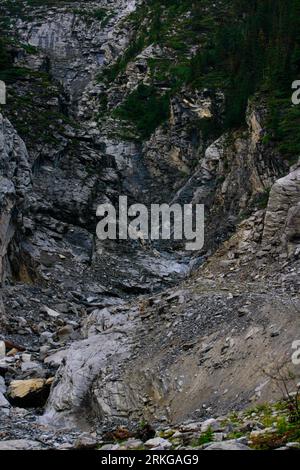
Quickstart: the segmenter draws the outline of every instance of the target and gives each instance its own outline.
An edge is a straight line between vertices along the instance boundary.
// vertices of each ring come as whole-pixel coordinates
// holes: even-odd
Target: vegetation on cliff
[[[300,75],[300,0],[267,0],[259,1],[233,0],[229,2],[220,1],[213,3],[203,0],[195,1],[151,0],[143,3],[132,15],[130,19],[134,32],[133,38],[126,52],[114,65],[105,70],[100,79],[111,83],[126,70],[127,65],[149,45],[158,45],[164,52],[163,58],[150,58],[148,62],[151,72],[151,81],[149,90],[165,88],[169,89],[168,98],[186,86],[193,89],[206,88],[222,89],[226,95],[226,111],[223,124],[224,129],[239,127],[244,123],[246,106],[250,97],[258,92],[264,94],[267,99],[270,113],[268,139],[275,142],[284,156],[292,158],[300,152],[300,142],[296,136],[300,118],[300,110],[291,105],[291,84]],[[133,92],[120,107],[118,113],[123,118],[132,121],[144,139],[167,117],[166,113],[155,113],[157,103],[154,98],[151,102],[139,90]],[[144,121],[144,109],[146,105],[152,118],[147,125]],[[134,100],[134,113],[131,105]],[[165,101],[166,95],[161,99]]]

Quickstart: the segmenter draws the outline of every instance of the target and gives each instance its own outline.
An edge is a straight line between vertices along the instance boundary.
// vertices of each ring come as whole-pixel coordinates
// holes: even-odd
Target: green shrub
[[[202,433],[198,441],[198,445],[200,446],[206,444],[207,444],[213,441],[213,434],[214,434],[211,428],[209,428],[206,432]]]
[[[169,115],[169,94],[167,93],[160,95],[154,86],[147,86],[143,84],[140,84],[137,89],[130,94],[127,98],[114,112],[114,116],[134,124],[141,138],[146,139],[155,131],[155,129],[167,119]]]

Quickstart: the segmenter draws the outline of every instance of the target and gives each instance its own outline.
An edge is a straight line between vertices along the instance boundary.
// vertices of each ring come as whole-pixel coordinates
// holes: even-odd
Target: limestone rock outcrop
[[[26,204],[26,197],[31,187],[31,172],[27,150],[25,145],[9,121],[0,114],[0,282],[3,282],[9,268],[7,260],[7,253],[8,247],[14,235],[18,217],[22,217],[22,209]]]
[[[278,245],[283,243],[290,255],[295,253],[299,249],[300,241],[300,221],[299,217],[300,197],[300,160],[298,164],[294,165],[288,175],[276,181],[271,190],[264,224],[263,241]]]
[[[48,58],[48,66],[51,70],[52,75],[61,83],[69,94],[70,102],[77,105],[85,88],[101,66],[106,65],[115,59],[128,43],[129,38],[127,29],[122,26],[122,20],[134,10],[138,2],[134,0],[130,1],[118,0],[113,5],[108,1],[96,2],[82,2],[78,4],[62,6],[54,9],[42,6],[36,10],[35,18],[29,19],[19,19],[16,25],[19,35],[23,41],[46,53]],[[21,65],[27,64],[21,56],[19,63]]]

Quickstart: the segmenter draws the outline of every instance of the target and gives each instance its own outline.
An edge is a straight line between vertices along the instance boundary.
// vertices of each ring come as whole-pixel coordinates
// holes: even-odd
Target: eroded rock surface
[[[276,292],[275,285],[268,285],[272,292],[266,293],[257,286],[245,284],[238,289],[233,285],[200,277],[187,284],[180,292],[170,292],[144,301],[138,310],[123,306],[121,316],[118,308],[110,311],[110,319],[107,323],[108,312],[100,311],[92,315],[84,329],[89,338],[74,344],[66,358],[66,365],[61,367],[43,421],[61,424],[83,421],[83,403],[90,403],[90,407],[85,406],[87,420],[93,418],[97,421],[111,424],[139,422],[143,418],[153,422],[165,421],[177,424],[188,416],[203,415],[238,408],[257,400],[266,401],[276,395],[276,388],[263,372],[267,354],[269,359],[268,370],[274,367],[289,354],[288,339],[299,326],[298,312],[299,302],[283,292]]]
[[[212,449],[248,449],[250,434],[241,441],[229,439],[231,430],[221,426],[216,416],[280,397],[269,375],[279,362],[290,360],[295,333],[299,328],[299,224],[299,165],[289,168],[275,149],[266,143],[266,105],[262,96],[249,101],[246,118],[247,126],[239,130],[221,132],[225,101],[224,91],[220,90],[180,88],[170,100],[170,117],[149,136],[141,140],[133,126],[120,120],[114,112],[138,86],[150,84],[151,62],[173,57],[170,49],[153,44],[130,56],[125,67],[119,61],[133,37],[132,14],[141,2],[75,2],[69,5],[34,8],[34,15],[14,19],[16,40],[27,43],[27,47],[13,46],[15,65],[29,69],[23,80],[13,82],[9,89],[8,104],[0,118],[0,279],[3,284],[0,301],[0,418],[3,448],[33,448],[41,433],[45,448],[72,448],[82,429],[95,435],[83,438],[79,447],[100,445],[123,448],[102,435],[120,425],[130,428],[117,432],[121,440],[129,439],[128,448],[138,448],[151,439],[146,447],[166,449],[190,445],[204,433],[214,431]],[[96,206],[103,202],[117,204],[119,194],[128,196],[130,203],[201,203],[206,205],[206,244],[200,252],[184,254],[181,243],[158,243],[145,240],[122,242],[100,242],[96,237]],[[34,392],[37,385],[48,391],[54,375],[50,396],[41,419],[27,407],[44,405],[34,397],[26,403],[22,394],[17,408],[6,400],[18,391]],[[156,427],[176,425],[173,444],[150,428],[142,435],[133,435],[131,429],[145,420]],[[113,63],[121,72],[111,80],[104,80],[102,73]],[[212,131],[203,132],[207,119],[213,119]],[[165,83],[157,83],[161,95],[166,92]],[[260,430],[260,423],[255,423],[251,429]]]
[[[6,277],[9,266],[7,262],[7,253],[9,245],[15,233],[15,226],[18,220],[21,231],[22,215],[22,208],[26,203],[25,199],[31,187],[31,172],[27,150],[25,145],[9,121],[0,114],[0,216],[0,282],[2,283]]]
[[[293,167],[288,175],[278,180],[272,187],[265,219],[263,238],[266,241],[277,244],[284,243],[290,255],[295,253],[299,248],[299,227],[299,209],[300,187],[300,162]]]

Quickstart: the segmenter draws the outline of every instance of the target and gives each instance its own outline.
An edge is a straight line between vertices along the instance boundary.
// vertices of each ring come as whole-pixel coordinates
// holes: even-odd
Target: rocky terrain
[[[7,104],[0,108],[0,449],[96,448],[111,449],[275,449],[298,449],[300,444],[298,396],[299,366],[292,363],[293,343],[299,339],[300,323],[300,160],[297,151],[287,156],[270,136],[270,110],[266,93],[259,89],[247,99],[244,122],[226,127],[227,92],[222,86],[194,85],[181,78],[185,71],[179,41],[193,13],[184,1],[179,15],[167,2],[161,2],[161,18],[169,25],[166,32],[157,19],[157,2],[131,1],[13,2],[1,0],[0,9],[5,51],[0,78],[7,82]],[[107,202],[117,204],[119,195],[126,195],[130,203],[192,203],[206,204],[206,240],[201,252],[186,252],[182,243],[142,240],[101,242],[96,238],[97,205]],[[210,6],[200,4],[200,24],[198,38],[185,37],[184,61],[193,61],[208,39],[206,22],[218,29],[222,13],[229,13],[227,2],[219,1]]]

